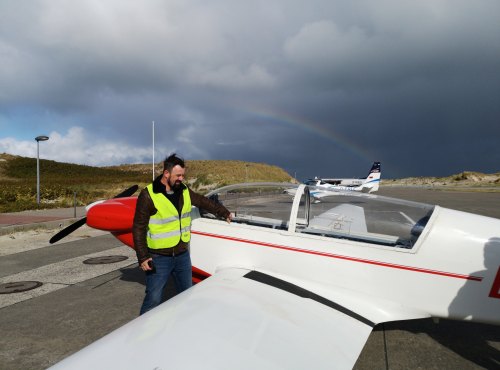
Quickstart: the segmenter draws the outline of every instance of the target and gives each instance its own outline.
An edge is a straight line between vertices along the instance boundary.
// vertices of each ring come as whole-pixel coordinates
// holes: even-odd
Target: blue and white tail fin
[[[359,186],[355,189],[366,193],[370,193],[378,190],[380,182],[381,176],[381,162],[374,162],[367,176],[362,185]]]

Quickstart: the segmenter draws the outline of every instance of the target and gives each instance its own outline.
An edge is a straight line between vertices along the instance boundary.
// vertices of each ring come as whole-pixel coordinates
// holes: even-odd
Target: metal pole
[[[152,166],[153,182],[155,178],[155,144],[154,127],[154,121],[152,121],[152,136],[153,150],[152,157],[153,161]]]
[[[76,196],[77,192],[75,190],[74,192],[74,218],[76,218]]]
[[[41,136],[37,136],[35,139],[37,142],[37,205],[41,204],[40,203],[40,178],[39,159],[39,142],[41,141],[45,141],[49,139],[49,137],[44,135],[39,135]]]
[[[39,162],[39,140],[35,140],[37,141],[37,205],[41,204],[40,203],[40,187]]]

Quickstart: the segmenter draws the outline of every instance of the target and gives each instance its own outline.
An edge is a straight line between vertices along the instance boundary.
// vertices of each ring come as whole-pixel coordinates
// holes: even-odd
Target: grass
[[[126,165],[107,167],[96,167],[65,163],[40,159],[40,207],[36,202],[36,158],[29,158],[4,154],[0,154],[0,213],[20,211],[41,208],[50,208],[69,207],[73,206],[75,194],[78,206],[89,204],[97,200],[110,198],[136,183],[141,189],[152,181],[152,171],[151,164]],[[217,187],[242,182],[274,181],[279,182],[289,182],[293,179],[281,168],[260,163],[235,161],[193,160],[186,162],[186,181],[193,190],[203,193]],[[162,162],[155,167],[156,176],[162,172]]]

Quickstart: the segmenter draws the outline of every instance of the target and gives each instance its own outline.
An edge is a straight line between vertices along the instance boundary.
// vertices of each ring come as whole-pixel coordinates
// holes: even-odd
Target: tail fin
[[[373,162],[372,166],[367,176],[367,178],[373,173],[381,173],[381,162]]]
[[[379,188],[380,181],[381,175],[381,163],[379,162],[374,162],[369,173],[368,174],[365,180],[361,186],[361,191],[370,193],[378,190]]]

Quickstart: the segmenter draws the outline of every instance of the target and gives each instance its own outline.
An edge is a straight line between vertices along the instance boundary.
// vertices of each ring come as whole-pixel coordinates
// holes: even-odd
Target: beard
[[[177,190],[181,189],[181,186],[182,182],[178,180],[176,181],[169,181],[170,188],[173,190]]]

